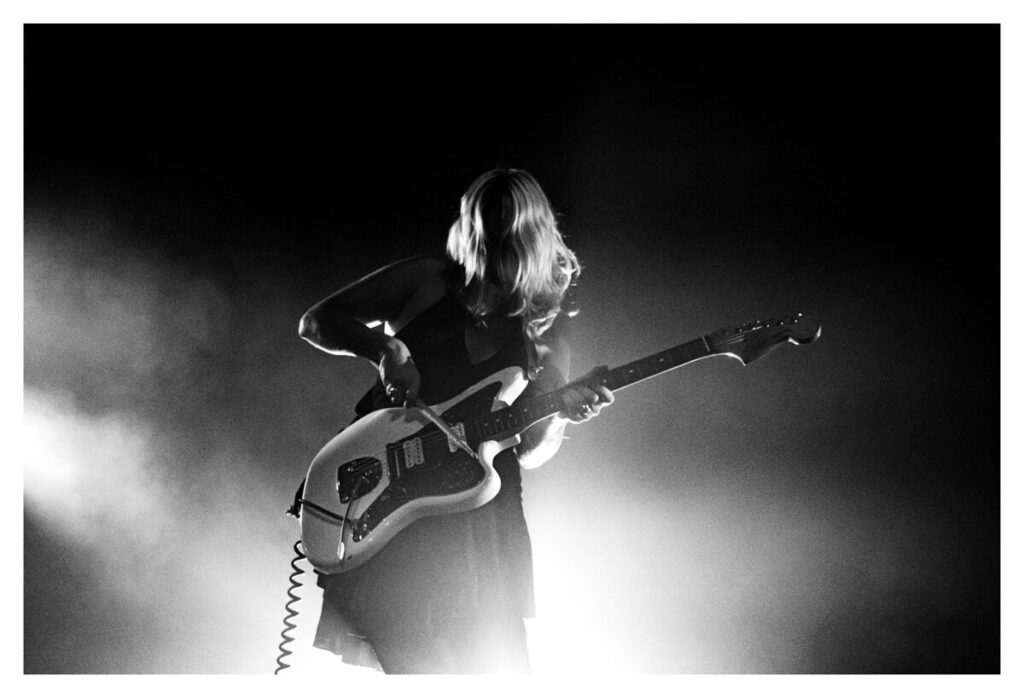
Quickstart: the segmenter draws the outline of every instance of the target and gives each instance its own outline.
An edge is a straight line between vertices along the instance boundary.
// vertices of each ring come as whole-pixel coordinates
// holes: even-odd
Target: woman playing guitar
[[[316,347],[332,354],[363,357],[377,365],[380,378],[355,408],[358,417],[386,407],[440,403],[500,369],[519,365],[532,380],[520,400],[562,387],[568,372],[568,351],[558,329],[565,321],[560,307],[567,290],[580,271],[575,255],[564,243],[549,202],[535,179],[523,170],[494,169],[475,180],[461,199],[460,215],[449,230],[445,259],[411,258],[383,268],[333,294],[310,309],[301,319],[299,334]],[[471,511],[422,518],[400,532],[373,558],[352,570],[318,577],[325,596],[315,644],[355,662],[356,635],[368,641],[386,673],[481,673],[529,670],[524,619],[533,615],[532,568],[529,537],[523,514],[519,467],[533,468],[550,459],[559,447],[566,424],[587,421],[614,399],[608,387],[583,383],[564,392],[562,412],[527,429],[519,445],[498,455],[494,463],[502,484],[496,498]],[[372,327],[382,322],[394,332],[390,335]]]

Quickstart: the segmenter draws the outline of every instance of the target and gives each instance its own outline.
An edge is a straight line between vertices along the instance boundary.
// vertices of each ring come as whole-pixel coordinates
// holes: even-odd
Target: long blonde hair
[[[511,317],[522,317],[527,333],[535,340],[550,327],[559,312],[567,289],[580,272],[580,266],[574,253],[566,245],[558,229],[551,205],[535,178],[523,170],[496,168],[478,177],[461,197],[460,214],[449,230],[446,249],[448,258],[463,272],[455,280],[458,293],[470,313],[479,320],[498,313]]]

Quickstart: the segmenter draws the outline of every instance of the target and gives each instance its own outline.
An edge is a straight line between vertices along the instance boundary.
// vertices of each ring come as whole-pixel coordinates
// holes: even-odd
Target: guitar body
[[[521,367],[509,367],[489,376],[448,401],[431,407],[475,452],[475,457],[462,450],[417,408],[391,408],[374,411],[351,424],[323,447],[309,466],[299,515],[304,553],[318,572],[332,574],[355,568],[370,558],[399,532],[424,516],[462,512],[482,506],[496,496],[502,483],[492,464],[496,454],[519,443],[518,435],[499,441],[483,439],[474,432],[473,419],[510,405],[528,385]]]

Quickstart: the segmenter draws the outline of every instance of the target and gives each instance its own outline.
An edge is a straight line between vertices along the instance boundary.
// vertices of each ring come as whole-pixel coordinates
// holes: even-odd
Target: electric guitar
[[[532,425],[563,410],[561,389],[514,404],[528,383],[521,367],[509,367],[497,372],[443,403],[432,406],[386,408],[363,416],[329,441],[311,462],[299,502],[299,517],[304,553],[320,573],[331,574],[353,569],[372,557],[405,527],[425,516],[460,512],[480,507],[496,496],[502,483],[492,464],[496,454],[519,443],[521,433]],[[601,384],[614,391],[697,360],[716,355],[732,356],[746,366],[786,340],[797,345],[812,342],[821,335],[820,323],[799,312],[792,316],[727,327],[670,349],[581,380],[592,385]]]

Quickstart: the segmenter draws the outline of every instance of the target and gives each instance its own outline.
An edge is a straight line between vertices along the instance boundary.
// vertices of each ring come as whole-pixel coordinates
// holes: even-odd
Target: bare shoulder
[[[415,317],[445,296],[449,292],[445,275],[447,264],[436,258],[423,256],[411,258],[397,262],[391,273],[402,276],[401,282],[407,290],[406,300],[401,310],[390,322],[392,329],[397,332]]]
[[[433,283],[444,278],[445,263],[437,258],[419,255],[402,259],[386,265],[369,274],[352,285],[360,284],[376,286],[384,285],[396,288],[404,288],[408,290],[414,290],[422,285]]]
[[[422,256],[407,258],[391,263],[355,281],[317,304],[307,314],[315,317],[335,309],[345,312],[365,324],[387,321],[393,325],[424,297],[444,292],[445,285],[444,276],[445,263],[438,259]]]
[[[379,274],[398,274],[426,278],[432,276],[444,276],[445,262],[435,257],[423,255],[416,255],[399,260],[386,265],[375,272],[371,276]]]

